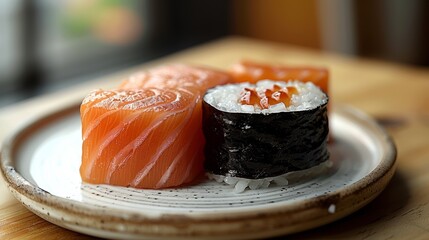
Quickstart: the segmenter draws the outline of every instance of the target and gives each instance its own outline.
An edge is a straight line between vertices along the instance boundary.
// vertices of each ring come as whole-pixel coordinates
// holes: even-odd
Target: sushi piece
[[[122,83],[118,90],[95,90],[85,98],[81,106],[82,136],[83,141],[82,150],[82,163],[80,169],[81,178],[84,182],[98,184],[109,184],[113,185],[155,189],[179,186],[196,180],[203,172],[203,148],[205,141],[202,131],[202,94],[210,87],[230,82],[231,78],[228,74],[206,68],[198,68],[182,65],[170,65],[137,74]]]
[[[81,108],[82,130],[83,141],[82,150],[82,161],[80,172],[83,181],[89,183],[128,186],[139,188],[163,188],[177,186],[193,181],[203,173],[203,148],[204,138],[201,130],[197,126],[201,126],[201,105],[200,96],[184,89],[166,89],[149,88],[138,90],[95,90],[84,99]]]
[[[119,88],[124,89],[140,89],[149,87],[178,88],[184,88],[204,94],[206,90],[215,86],[231,82],[232,78],[229,74],[209,68],[203,67],[190,66],[181,64],[176,64],[172,65],[162,66],[147,71],[143,71],[132,75],[120,84]]]
[[[327,110],[328,96],[312,83],[271,81],[266,80],[255,83],[228,84],[210,89],[204,97],[203,106],[203,130],[207,143],[205,149],[205,168],[211,178],[234,185],[237,192],[243,191],[248,186],[253,189],[261,187],[266,187],[273,181],[280,185],[288,184],[287,174],[292,172],[306,170],[326,162],[330,158],[327,146],[328,131],[329,133]]]
[[[324,68],[306,67],[279,66],[243,60],[233,65],[230,72],[233,77],[234,82],[246,82],[255,83],[260,80],[266,79],[283,81],[298,80],[304,82],[311,82],[320,88],[324,92],[329,95],[329,74],[328,70]]]

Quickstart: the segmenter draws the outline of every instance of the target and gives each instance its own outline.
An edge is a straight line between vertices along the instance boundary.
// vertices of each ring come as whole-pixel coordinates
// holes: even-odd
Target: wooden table
[[[423,69],[390,63],[346,57],[323,52],[235,37],[230,37],[188,50],[117,74],[85,83],[63,91],[35,98],[0,110],[0,142],[15,127],[20,125],[29,117],[58,109],[82,99],[89,90],[96,88],[110,88],[116,85],[122,78],[135,70],[168,63],[187,63],[202,64],[225,69],[240,59],[245,58],[274,63],[325,66],[331,70],[331,98],[334,103],[348,104],[365,112],[380,121],[392,136],[398,147],[397,171],[391,182],[382,194],[366,207],[354,214],[331,224],[309,231],[296,234],[291,237],[312,239],[316,238],[379,239],[429,239],[429,68]],[[0,177],[0,239],[20,239],[33,237],[59,239],[92,238],[56,226],[42,219],[30,212],[11,196],[3,180]]]

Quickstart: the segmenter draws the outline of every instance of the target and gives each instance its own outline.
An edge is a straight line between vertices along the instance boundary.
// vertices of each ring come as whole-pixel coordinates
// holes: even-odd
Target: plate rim
[[[324,204],[335,202],[339,199],[348,199],[354,194],[373,188],[377,189],[374,193],[367,195],[372,199],[366,199],[366,203],[361,206],[355,208],[352,212],[356,211],[368,203],[382,191],[395,173],[397,152],[396,146],[390,135],[375,120],[356,108],[346,105],[338,104],[331,107],[332,113],[345,117],[351,117],[379,135],[380,141],[386,149],[379,164],[368,174],[354,183],[323,195],[286,204],[282,202],[272,204],[269,209],[265,207],[263,217],[259,211],[249,211],[245,209],[234,209],[235,214],[227,215],[223,213],[196,213],[188,214],[184,212],[177,214],[172,213],[161,215],[157,217],[140,214],[129,215],[125,220],[129,223],[136,224],[156,224],[168,222],[177,223],[188,221],[194,223],[198,221],[239,221],[245,219],[267,218],[275,216],[293,214],[308,209],[316,208]],[[80,105],[75,103],[69,106],[43,114],[29,120],[24,124],[18,127],[5,138],[2,145],[0,160],[0,167],[1,173],[9,189],[15,197],[29,209],[38,215],[58,225],[63,225],[50,216],[44,216],[24,203],[23,197],[56,210],[95,220],[105,219],[107,217],[111,222],[124,222],[124,213],[120,210],[106,212],[102,209],[94,209],[82,202],[55,196],[26,180],[20,173],[15,170],[15,157],[20,144],[40,129],[71,114],[76,112]],[[328,222],[344,217],[338,216]],[[121,231],[113,228],[109,231]]]

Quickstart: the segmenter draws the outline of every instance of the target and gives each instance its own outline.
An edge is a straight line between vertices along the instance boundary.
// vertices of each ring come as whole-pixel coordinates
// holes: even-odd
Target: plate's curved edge
[[[273,206],[269,211],[264,213],[256,212],[237,214],[233,216],[215,215],[206,216],[205,220],[211,222],[234,223],[244,220],[248,223],[269,218],[281,218],[289,214],[299,213],[303,211],[318,212],[320,218],[310,223],[301,223],[302,226],[296,226],[292,228],[286,224],[282,225],[282,233],[291,233],[328,223],[343,217],[363,207],[382,192],[394,174],[396,166],[396,147],[393,140],[386,131],[367,115],[358,110],[344,106],[335,106],[336,114],[351,117],[364,123],[382,136],[380,140],[389,151],[385,155],[381,166],[357,182],[349,186],[340,192],[333,192],[293,205],[284,206],[284,205]],[[32,184],[15,171],[13,163],[13,158],[18,144],[33,132],[51,122],[72,113],[78,105],[77,104],[59,111],[52,112],[42,116],[15,130],[10,136],[6,138],[3,144],[0,157],[0,166],[2,174],[9,188],[16,197],[20,194],[34,202],[48,205],[54,209],[97,220],[104,219],[108,215],[109,221],[120,223],[124,221],[124,216],[117,212],[95,211],[88,206],[75,201],[55,196]],[[140,215],[127,216],[127,221],[141,227],[142,222],[151,226],[171,220],[172,224],[187,221],[195,224],[204,223],[203,219],[186,216],[164,215],[157,219]],[[350,201],[357,201],[352,195],[359,194],[361,201],[353,202],[354,206],[351,210],[338,205],[335,214],[329,213],[328,208],[333,204]],[[44,216],[47,220],[67,228],[72,229],[50,217]],[[42,213],[27,205],[19,199],[25,206],[40,216]],[[111,226],[105,231],[120,231],[120,229]],[[136,234],[147,233],[143,231],[136,231]]]
[[[32,184],[16,171],[13,162],[13,156],[19,143],[23,141],[34,132],[54,121],[73,113],[79,109],[80,103],[73,103],[59,110],[53,110],[35,117],[28,119],[19,126],[14,129],[5,137],[0,150],[0,172],[8,188],[12,188],[21,193],[35,200],[43,198],[50,195],[50,193],[37,186]]]
[[[341,192],[347,192],[344,194],[350,194],[354,192],[358,192],[364,189],[369,187],[371,183],[376,182],[390,174],[389,182],[391,178],[396,169],[396,165],[397,151],[396,145],[393,139],[383,127],[382,127],[372,118],[370,116],[359,110],[349,106],[341,105],[339,106],[334,106],[334,110],[339,110],[335,113],[340,113],[340,115],[350,117],[360,121],[361,124],[365,124],[373,130],[374,135],[378,135],[384,147],[387,151],[385,151],[384,159],[381,160],[381,164],[377,166],[377,168],[372,171],[366,176],[358,181],[350,185],[350,187]],[[363,184],[364,181],[368,184]]]

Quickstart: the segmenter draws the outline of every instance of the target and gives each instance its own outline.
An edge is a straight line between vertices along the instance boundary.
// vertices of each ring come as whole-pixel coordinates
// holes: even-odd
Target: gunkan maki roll
[[[247,187],[254,189],[266,187],[273,181],[278,185],[286,185],[288,173],[316,168],[326,162],[329,158],[327,143],[329,129],[327,110],[328,96],[311,82],[303,83],[298,81],[284,82],[263,80],[254,84],[246,83],[222,85],[211,89],[205,94],[203,104],[203,131],[206,139],[205,154],[205,168],[210,178],[230,184],[235,185],[235,191],[240,192]]]

